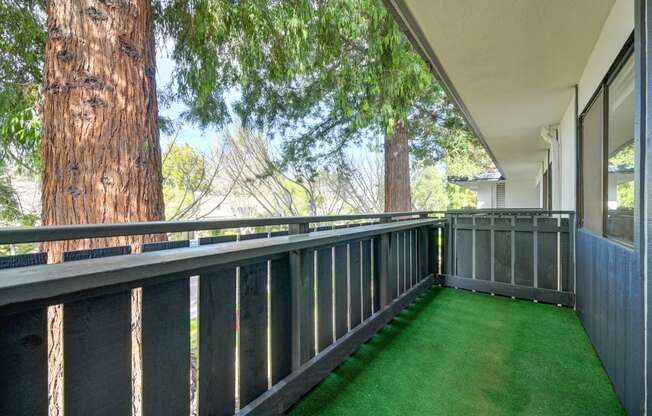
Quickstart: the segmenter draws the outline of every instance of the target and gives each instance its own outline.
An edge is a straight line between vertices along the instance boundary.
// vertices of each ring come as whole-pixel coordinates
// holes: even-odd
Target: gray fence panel
[[[291,348],[292,302],[291,281],[289,265],[289,255],[280,259],[272,260],[271,265],[271,347],[272,384],[275,384],[286,376],[290,374],[292,365],[291,358]]]

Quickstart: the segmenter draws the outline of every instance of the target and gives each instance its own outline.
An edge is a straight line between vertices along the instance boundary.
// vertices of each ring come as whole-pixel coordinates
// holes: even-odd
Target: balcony
[[[495,210],[436,213],[427,212],[108,225],[66,226],[0,230],[0,244],[83,239],[118,236],[271,227],[267,232],[234,234],[146,244],[130,253],[133,247],[96,249],[65,254],[63,264],[46,264],[45,254],[0,259],[0,362],[0,414],[48,414],[48,375],[53,369],[48,360],[48,308],[63,304],[63,374],[61,394],[65,415],[186,415],[192,412],[200,415],[321,414],[617,414],[624,412],[599,359],[578,318],[573,309],[581,279],[575,279],[575,234],[573,212]],[[140,292],[140,302],[133,304],[133,291]],[[196,347],[198,358],[195,370],[191,358]],[[138,308],[139,322],[134,326],[134,308]]]

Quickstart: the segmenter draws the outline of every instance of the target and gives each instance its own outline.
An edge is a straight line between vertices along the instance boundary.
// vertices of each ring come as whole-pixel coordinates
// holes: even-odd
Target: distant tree
[[[252,213],[261,212],[266,215],[273,216],[322,215],[341,213],[344,205],[342,195],[344,182],[340,176],[326,171],[322,171],[306,177],[300,172],[278,164],[279,157],[270,141],[264,135],[242,128],[237,133],[226,136],[224,147],[224,163],[226,176],[237,185],[230,203],[236,209],[250,208],[246,212]],[[239,207],[239,195],[248,206],[253,201],[257,207]]]
[[[227,0],[171,1],[162,14],[164,33],[176,40],[174,57],[178,64],[172,92],[189,106],[188,117],[203,123],[222,123],[231,117],[223,97],[235,87],[242,95],[235,107],[244,124],[276,131],[283,140],[284,164],[292,164],[309,176],[323,166],[341,162],[349,145],[358,145],[370,137],[383,137],[385,176],[385,210],[411,210],[409,155],[410,146],[417,156],[441,158],[441,130],[462,127],[462,122],[424,62],[414,51],[380,0],[334,0],[314,2],[299,0],[276,1],[258,0],[234,3]]]
[[[231,194],[237,182],[228,179],[224,171],[224,149],[205,152],[197,150],[187,143],[180,145],[173,141],[164,148],[162,158],[163,168],[163,192],[166,210],[166,219],[170,220],[193,219],[201,219],[209,216],[218,210]]]

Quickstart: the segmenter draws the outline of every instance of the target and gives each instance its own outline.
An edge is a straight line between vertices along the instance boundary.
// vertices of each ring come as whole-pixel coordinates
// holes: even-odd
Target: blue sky
[[[187,123],[183,124],[177,138],[176,144],[187,143],[198,149],[207,150],[214,146],[217,138],[225,133],[223,132],[239,128],[239,124],[236,117],[233,122],[222,130],[210,128],[204,130],[194,125]],[[156,80],[158,89],[164,89],[170,82],[174,68],[174,61],[168,56],[172,49],[172,45],[167,45],[157,51],[156,63],[157,67],[157,73]],[[186,110],[186,106],[182,103],[177,102],[166,108],[159,108],[160,115],[176,120],[181,113]],[[172,140],[172,138],[161,133],[161,144],[164,146]],[[227,97],[227,101],[232,101],[236,99],[235,92],[232,97]]]

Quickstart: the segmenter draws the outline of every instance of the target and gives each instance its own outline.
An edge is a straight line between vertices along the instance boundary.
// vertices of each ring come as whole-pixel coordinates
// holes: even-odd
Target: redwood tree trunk
[[[394,129],[394,133],[392,137],[387,137],[384,144],[385,170],[385,212],[409,211],[412,209],[411,196],[409,162],[409,155],[407,130],[403,122],[398,122]]]
[[[49,0],[48,5],[48,34],[45,50],[42,153],[43,165],[42,188],[42,221],[43,225],[103,223],[162,220],[164,216],[155,75],[155,56],[151,0]],[[50,415],[57,415],[61,413],[63,372],[62,355],[62,309],[60,305],[49,308],[49,335],[48,340]],[[131,244],[137,251],[140,243],[163,239],[159,236],[126,237],[45,243],[40,248],[48,253],[49,262],[61,261],[63,251]],[[134,414],[139,414],[140,332],[140,292],[132,291],[132,341]]]
[[[155,76],[155,56],[151,0],[60,0],[48,2],[48,35],[45,52],[42,155],[43,159],[42,197],[42,221],[44,225],[96,223],[161,220],[164,215]],[[50,261],[58,261],[63,250],[138,243],[156,238],[150,236],[78,241],[44,244],[42,249],[49,253]]]

